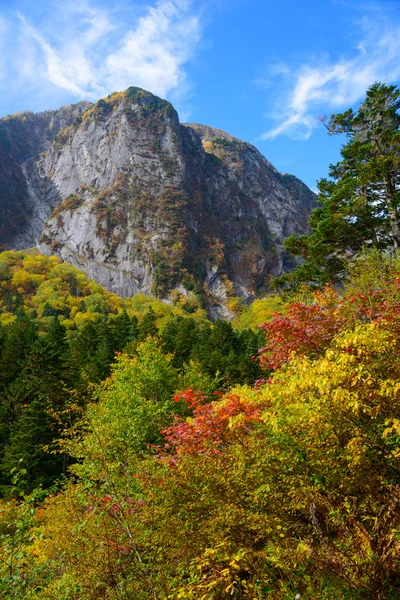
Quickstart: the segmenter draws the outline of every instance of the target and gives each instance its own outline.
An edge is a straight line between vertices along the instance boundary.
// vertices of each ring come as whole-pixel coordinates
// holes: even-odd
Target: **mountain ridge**
[[[4,217],[0,234],[5,247],[17,249],[37,244],[40,252],[54,253],[80,268],[107,288],[125,297],[141,291],[166,298],[175,287],[183,294],[199,290],[212,306],[226,301],[232,296],[251,298],[268,289],[268,278],[290,268],[291,263],[282,246],[283,239],[294,232],[303,233],[307,231],[309,213],[316,204],[316,196],[296,177],[279,173],[255,147],[220,130],[199,124],[181,124],[172,104],[138,88],[132,87],[99,100],[96,104],[84,102],[46,113],[25,113],[0,119],[0,179],[11,192],[6,201],[0,195],[0,216]],[[40,152],[29,155],[33,147]]]

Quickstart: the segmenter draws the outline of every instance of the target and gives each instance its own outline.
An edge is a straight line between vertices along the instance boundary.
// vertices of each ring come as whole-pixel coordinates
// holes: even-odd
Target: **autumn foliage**
[[[161,432],[164,436],[166,449],[173,450],[178,454],[204,454],[211,455],[222,452],[225,446],[240,435],[247,434],[255,423],[260,421],[263,406],[254,405],[246,401],[238,395],[231,393],[226,395],[218,402],[205,402],[204,395],[188,390],[175,395],[175,400],[187,402],[192,409],[193,416],[185,420],[176,417],[174,424]]]
[[[307,300],[290,303],[285,313],[275,312],[269,322],[264,323],[261,327],[266,335],[266,345],[259,349],[258,358],[260,365],[266,370],[275,370],[288,363],[292,356],[297,355],[316,357],[322,354],[338,334],[358,323],[379,322],[398,333],[400,324],[400,273],[394,271],[390,278],[379,281],[379,286],[365,291],[353,291],[343,297],[329,285],[322,289],[308,294]]]
[[[269,296],[246,308],[233,294],[228,303],[236,322],[209,322],[199,295],[173,290],[170,305],[141,295],[123,300],[101,288],[71,266],[33,251],[0,253],[0,599],[43,600],[399,600],[400,590],[400,253],[390,251],[399,246],[399,196],[398,191],[399,89],[374,83],[356,115],[352,110],[330,118],[329,131],[350,136],[342,151],[343,161],[331,168],[331,180],[320,181],[320,205],[311,217],[312,235],[288,238],[287,248],[300,253],[306,261],[280,278],[291,298]],[[99,103],[85,115],[95,119],[121,98],[112,94],[106,102]],[[169,283],[168,274],[160,264],[154,276],[156,287]],[[181,244],[178,237],[170,247],[179,260]],[[130,87],[131,98],[145,92]],[[223,157],[226,140],[217,140]],[[340,288],[324,284],[341,280]]]
[[[208,379],[195,373],[198,384],[184,386],[186,375],[175,370],[173,354],[165,354],[156,338],[140,340],[132,354],[120,354],[108,379],[97,386],[93,401],[60,439],[59,448],[73,458],[69,471],[73,477],[45,499],[39,494],[21,503],[5,501],[0,516],[1,574],[0,590],[5,597],[51,599],[225,600],[229,598],[286,600],[298,597],[310,600],[396,600],[400,586],[400,281],[397,257],[366,256],[355,266],[346,289],[304,293],[262,326],[267,338],[258,356],[266,371],[264,384],[239,385],[214,393]]]
[[[293,353],[311,356],[318,356],[329,344],[335,335],[344,328],[347,321],[343,306],[338,295],[328,285],[323,292],[316,292],[311,303],[294,302],[289,305],[286,314],[275,313],[270,321],[263,324],[262,328],[266,334],[267,344],[259,350],[259,362],[265,370],[278,368],[287,363]]]

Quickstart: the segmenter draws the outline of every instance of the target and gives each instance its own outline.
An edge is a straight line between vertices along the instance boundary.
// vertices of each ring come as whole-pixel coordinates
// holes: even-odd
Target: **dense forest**
[[[206,392],[225,390],[237,383],[251,383],[263,374],[260,367],[252,358],[264,340],[262,332],[240,327],[244,319],[252,321],[258,315],[251,311],[242,311],[235,330],[229,322],[219,321],[212,325],[196,296],[182,298],[178,295],[174,304],[168,305],[148,297],[136,295],[133,299],[123,300],[106,291],[72,266],[62,263],[57,257],[46,257],[34,251],[26,253],[9,251],[0,254],[0,391],[2,398],[0,413],[0,488],[6,496],[15,469],[23,465],[24,476],[20,474],[17,487],[20,492],[29,493],[40,484],[46,488],[67,472],[68,456],[52,456],[43,449],[58,439],[69,417],[68,412],[71,402],[82,408],[92,399],[93,386],[108,378],[112,366],[121,352],[134,357],[140,345],[150,336],[164,355],[173,357],[170,364],[175,374],[175,386],[183,388],[200,386]],[[268,311],[274,304],[273,300],[259,303],[259,312]]]
[[[358,110],[333,116],[327,126],[330,135],[346,133],[340,164],[331,167],[330,178],[320,181],[319,207],[312,214],[310,235],[288,238],[287,248],[304,259],[294,271],[274,281],[281,294],[257,300],[250,308],[231,298],[232,322],[209,322],[200,295],[174,293],[170,304],[140,295],[124,300],[108,292],[68,264],[32,251],[0,254],[0,598],[47,600],[133,599],[138,600],[224,600],[240,598],[282,600],[397,600],[400,596],[400,186],[400,89],[375,83]]]

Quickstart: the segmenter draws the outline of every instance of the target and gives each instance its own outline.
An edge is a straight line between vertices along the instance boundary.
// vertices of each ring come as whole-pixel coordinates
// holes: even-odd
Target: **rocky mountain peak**
[[[295,177],[280,174],[254,147],[220,130],[197,124],[180,125],[178,116],[171,104],[139,88],[132,87],[124,92],[114,93],[94,104],[82,102],[62,109],[38,114],[24,113],[0,120],[0,182],[7,193],[0,196],[1,239],[4,247],[21,248],[38,244],[42,252],[55,253],[79,267],[107,288],[124,296],[138,292],[151,293],[167,298],[175,287],[181,293],[200,292],[210,305],[223,302],[236,295],[250,298],[267,289],[270,276],[290,267],[290,260],[283,251],[282,243],[287,234],[306,232],[309,212],[315,205],[315,195]]]

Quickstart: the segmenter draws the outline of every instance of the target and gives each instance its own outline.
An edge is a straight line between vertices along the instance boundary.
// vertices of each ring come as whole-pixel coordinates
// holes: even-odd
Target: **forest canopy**
[[[277,313],[263,327],[265,337],[258,354],[264,377],[253,372],[247,383],[220,383],[222,372],[214,375],[201,361],[176,368],[177,353],[165,352],[163,336],[145,336],[117,358],[107,379],[98,383],[84,406],[72,396],[57,417],[63,427],[43,460],[69,456],[69,476],[60,487],[28,489],[24,460],[14,466],[8,494],[25,493],[25,500],[5,499],[1,503],[2,593],[9,598],[188,598],[221,599],[229,597],[285,599],[299,594],[303,598],[395,599],[400,583],[399,511],[400,371],[400,256],[385,257],[376,251],[365,254],[353,267],[345,293],[338,294],[331,286],[288,305],[285,314]],[[39,404],[25,409],[26,428],[13,448],[22,448],[43,397],[37,396]],[[218,335],[227,342],[226,323]],[[42,405],[41,423],[48,410]]]

